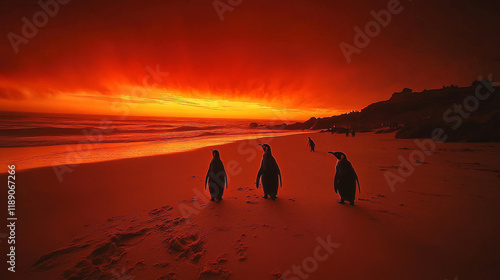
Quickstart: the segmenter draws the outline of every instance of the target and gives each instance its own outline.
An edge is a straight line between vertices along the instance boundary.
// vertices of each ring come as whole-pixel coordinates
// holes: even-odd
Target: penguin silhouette
[[[267,199],[269,195],[274,201],[277,195],[278,189],[278,176],[279,178],[279,184],[282,188],[282,182],[280,170],[278,164],[273,156],[271,151],[271,147],[267,144],[258,144],[263,148],[264,152],[263,157],[261,162],[261,166],[258,172],[256,182],[256,186],[258,189],[260,178],[262,181],[262,185],[264,192],[263,198]]]
[[[335,193],[339,193],[341,199],[338,203],[344,204],[344,201],[349,201],[351,205],[354,205],[355,198],[356,192],[356,184],[357,182],[359,192],[360,194],[360,187],[358,177],[351,163],[347,159],[346,155],[341,152],[328,152],[334,155],[338,160],[336,166],[336,170],[334,180],[334,187]]]
[[[208,183],[209,189],[211,196],[211,201],[214,201],[216,199],[221,202],[224,190],[224,184],[228,189],[228,184],[227,175],[223,164],[220,158],[219,150],[213,150],[211,149],[213,157],[209,165],[209,169],[208,169],[205,181],[205,191],[207,187],[207,181]]]
[[[309,137],[308,138],[308,142],[307,146],[310,148],[310,152],[314,152],[315,150],[315,144],[313,140]]]

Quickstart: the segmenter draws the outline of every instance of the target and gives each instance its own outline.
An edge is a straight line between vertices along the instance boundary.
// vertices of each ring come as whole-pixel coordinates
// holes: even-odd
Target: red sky
[[[17,0],[3,0],[0,5],[2,39],[0,43],[0,110],[81,113],[124,113],[111,105],[113,101],[132,105],[127,108],[130,114],[147,115],[258,118],[271,118],[277,114],[292,119],[305,119],[311,116],[328,116],[351,110],[359,110],[371,103],[389,98],[392,92],[408,87],[418,91],[450,84],[469,85],[479,75],[500,75],[500,4],[496,1],[434,1],[414,0],[401,1],[402,13],[392,15],[391,22],[358,54],[353,54],[351,63],[347,62],[339,46],[342,41],[353,45],[354,26],[364,29],[366,23],[373,19],[369,11],[387,9],[388,1],[359,0],[347,1],[300,1],[244,0],[231,11],[224,13],[224,21],[220,20],[212,0],[182,0],[120,1],[72,0],[60,6],[57,14],[49,19],[27,43],[19,45],[17,55],[9,39],[12,33],[22,36],[23,16],[32,21],[33,15],[41,9],[37,1]],[[167,72],[156,85],[144,85],[142,81],[149,73],[146,67]],[[132,97],[134,88],[142,93],[139,98]]]

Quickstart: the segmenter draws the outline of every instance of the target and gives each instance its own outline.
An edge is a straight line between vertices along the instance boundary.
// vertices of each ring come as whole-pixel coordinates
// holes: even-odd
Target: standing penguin
[[[208,183],[209,189],[211,196],[211,201],[217,200],[221,201],[224,190],[224,184],[228,189],[228,184],[227,175],[223,164],[220,158],[219,150],[213,150],[211,149],[213,157],[210,163],[208,171],[206,176],[205,183],[205,191],[207,187],[207,181]]]
[[[315,144],[313,140],[309,137],[308,138],[308,142],[307,146],[310,148],[310,152],[314,152],[315,150]]]
[[[261,166],[258,172],[256,182],[256,186],[258,190],[260,178],[262,177],[262,184],[264,192],[263,198],[268,198],[270,195],[272,199],[275,200],[277,195],[278,189],[278,176],[279,178],[279,184],[282,188],[282,182],[280,170],[278,165],[276,161],[271,152],[271,147],[267,144],[259,144],[264,150],[263,158],[261,162]]]
[[[334,179],[334,189],[337,194],[337,191],[342,199],[338,202],[344,205],[344,201],[349,201],[351,205],[354,205],[356,190],[356,184],[357,182],[359,192],[360,194],[360,187],[358,177],[351,163],[347,159],[346,155],[341,152],[328,152],[335,156],[338,160],[336,166],[336,171]]]

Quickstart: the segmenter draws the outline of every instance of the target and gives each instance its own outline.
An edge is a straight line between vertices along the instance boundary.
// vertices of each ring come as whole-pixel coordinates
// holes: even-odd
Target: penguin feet
[[[340,199],[342,200],[338,201],[339,204],[345,204],[344,199]]]
[[[271,195],[271,199],[274,201],[275,201],[277,197],[275,195]]]
[[[215,199],[213,198],[211,198],[210,201],[215,201]]]
[[[350,204],[352,206],[354,206],[354,201],[351,201]]]
[[[262,195],[262,198],[267,199],[268,197],[268,195],[264,195],[263,197]]]
[[[218,200],[221,201],[223,200],[222,197],[219,197]]]

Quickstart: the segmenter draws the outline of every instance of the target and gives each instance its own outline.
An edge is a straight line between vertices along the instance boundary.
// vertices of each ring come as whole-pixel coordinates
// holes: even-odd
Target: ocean
[[[250,120],[201,119],[159,118],[130,116],[125,118],[106,116],[41,114],[0,112],[0,166],[15,164],[18,170],[47,166],[68,165],[72,166],[84,163],[166,154],[191,150],[199,148],[224,144],[242,140],[305,133],[301,131],[284,131],[265,128],[266,125],[277,125],[284,122],[262,121],[254,121],[265,126],[257,128],[249,128]]]

